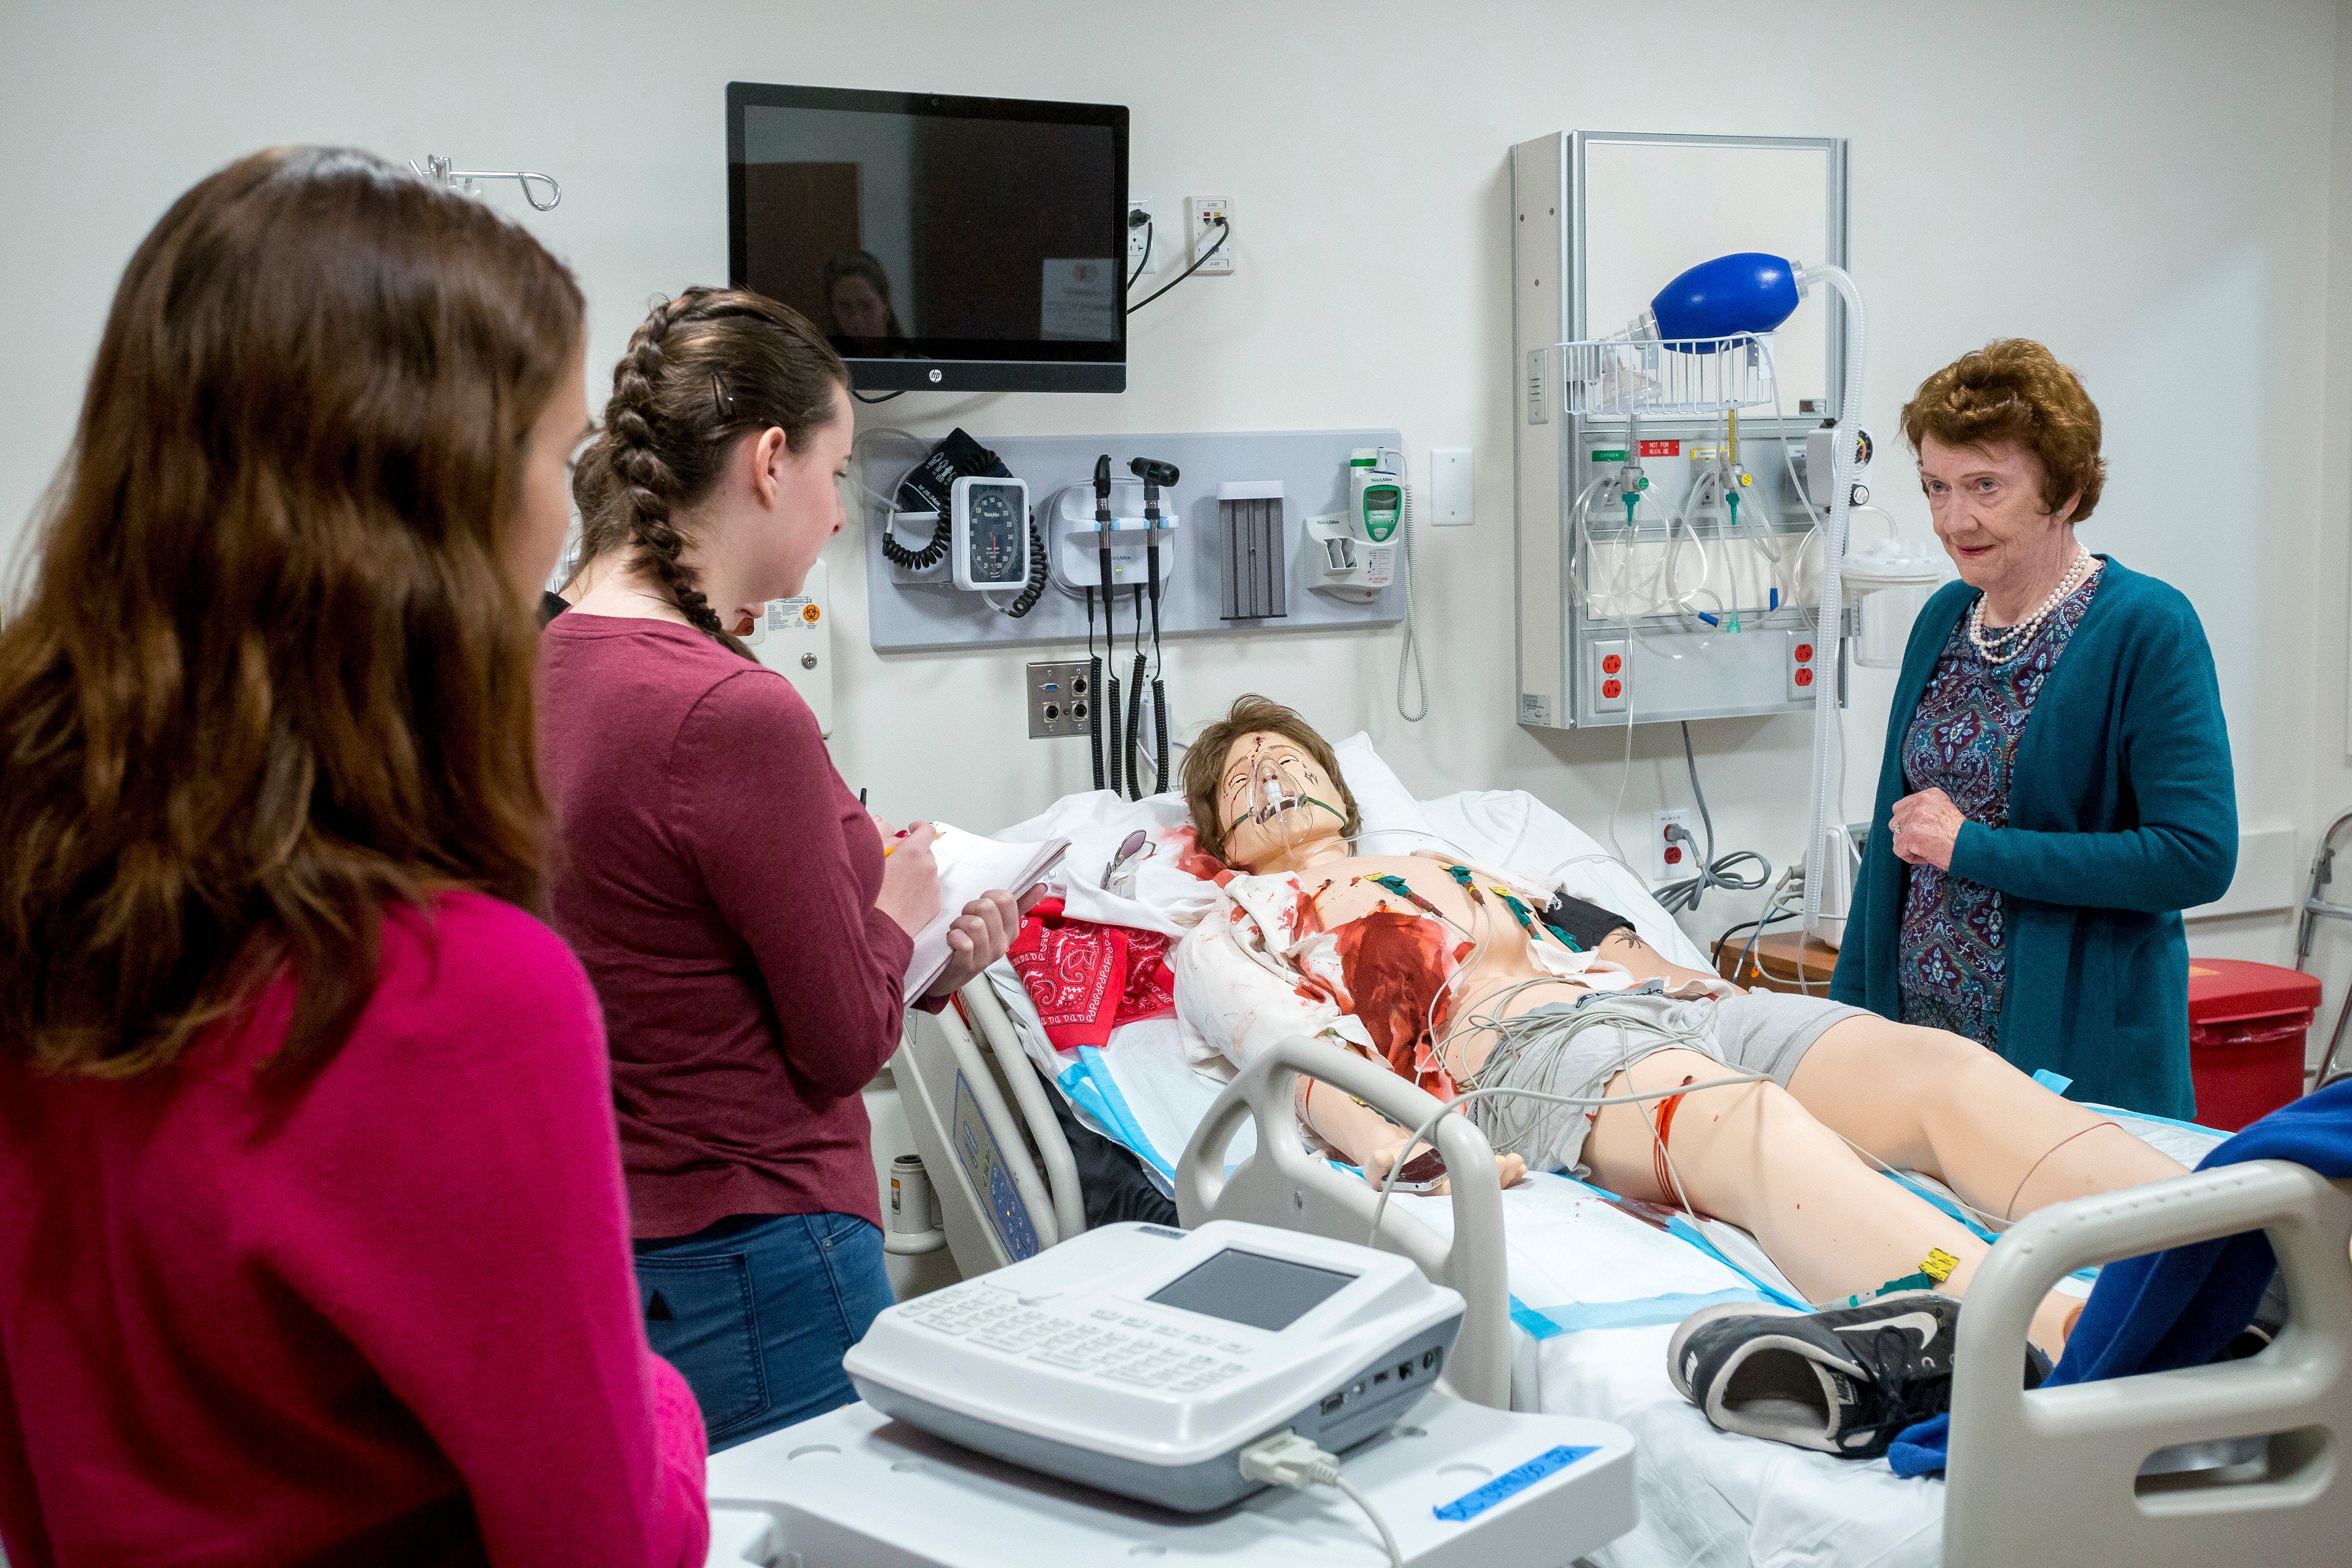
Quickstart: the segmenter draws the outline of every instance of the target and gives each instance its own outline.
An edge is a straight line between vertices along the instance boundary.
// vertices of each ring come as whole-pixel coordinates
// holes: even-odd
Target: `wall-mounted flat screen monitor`
[[[730,281],[794,307],[829,335],[861,390],[1124,391],[1126,356],[1124,299],[1129,116],[1125,106],[736,83],[728,86]]]

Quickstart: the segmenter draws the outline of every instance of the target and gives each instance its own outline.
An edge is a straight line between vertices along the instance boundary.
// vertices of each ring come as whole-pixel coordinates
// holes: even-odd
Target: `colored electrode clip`
[[[1430,914],[1442,920],[1445,917],[1433,903],[1416,891],[1400,876],[1393,874],[1381,874],[1366,879]]]
[[[1537,921],[1528,906],[1506,889],[1498,886],[1490,889],[1499,897],[1533,940],[1538,941],[1549,929]]]
[[[1474,904],[1484,905],[1484,896],[1472,879],[1472,874],[1466,867],[1448,865],[1444,868],[1448,873],[1469,896]]]

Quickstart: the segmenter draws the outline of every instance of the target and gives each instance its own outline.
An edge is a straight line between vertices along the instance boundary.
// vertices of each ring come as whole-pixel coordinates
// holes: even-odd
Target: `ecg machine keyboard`
[[[929,1330],[1047,1365],[1085,1373],[1129,1386],[1189,1393],[1213,1388],[1247,1370],[1229,1356],[1248,1354],[1248,1345],[1101,1307],[1076,1317],[1023,1307],[1013,1294],[981,1285],[935,1292],[898,1308],[903,1316]]]

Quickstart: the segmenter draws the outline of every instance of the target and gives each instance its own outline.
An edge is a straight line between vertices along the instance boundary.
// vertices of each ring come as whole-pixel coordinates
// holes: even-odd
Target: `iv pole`
[[[409,160],[409,166],[419,177],[458,193],[472,195],[479,195],[473,183],[485,180],[515,180],[521,187],[527,202],[537,211],[551,211],[559,206],[562,194],[559,183],[551,175],[530,171],[481,172],[456,170],[452,159],[428,154],[424,168],[419,168],[415,160]],[[531,183],[543,182],[547,191],[547,199],[541,202]]]

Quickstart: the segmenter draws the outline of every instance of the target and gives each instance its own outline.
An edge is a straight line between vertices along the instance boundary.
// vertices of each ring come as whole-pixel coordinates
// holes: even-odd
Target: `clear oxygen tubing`
[[[1816,642],[1814,727],[1805,853],[1804,934],[1818,938],[1824,866],[1824,840],[1831,806],[1830,794],[1843,742],[1837,700],[1843,635],[1841,569],[1850,519],[1854,467],[1855,433],[1860,414],[1866,346],[1866,318],[1861,293],[1846,271],[1833,266],[1804,268],[1799,275],[1801,289],[1824,280],[1836,289],[1845,306],[1847,326],[1843,383],[1832,447],[1832,494],[1822,547]]]

